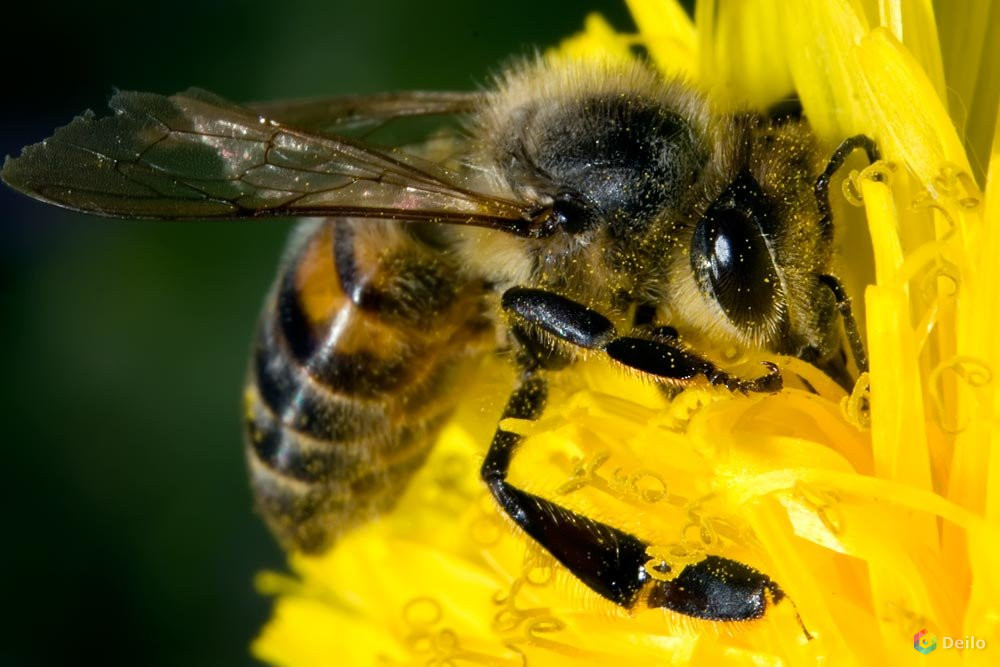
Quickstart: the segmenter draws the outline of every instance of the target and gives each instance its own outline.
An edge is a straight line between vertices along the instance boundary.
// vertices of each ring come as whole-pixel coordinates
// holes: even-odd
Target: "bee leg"
[[[617,337],[603,348],[611,358],[624,365],[650,375],[677,383],[686,383],[703,374],[711,384],[724,386],[731,390],[746,393],[757,392],[768,393],[780,391],[783,384],[782,377],[777,366],[770,362],[763,362],[768,371],[764,376],[749,380],[737,377],[723,371],[710,361],[684,349],[675,343],[634,337]]]
[[[829,194],[830,182],[834,175],[843,165],[849,155],[859,148],[864,149],[870,163],[874,163],[880,159],[880,154],[878,148],[873,139],[865,135],[856,135],[846,139],[840,144],[831,157],[826,167],[817,179],[814,186],[814,192],[820,215],[820,223],[822,232],[827,239],[832,239],[833,233],[833,220]]]
[[[834,296],[839,311],[843,319],[846,335],[859,372],[859,373],[868,372],[868,362],[866,352],[857,323],[851,307],[851,301],[839,279],[831,275],[819,275],[820,282],[830,289]]]
[[[650,333],[655,339],[673,342],[678,340],[680,334],[671,326],[656,326],[655,319],[655,308],[647,304],[640,304],[635,311],[632,324],[634,330],[640,330]],[[685,390],[681,384],[662,382],[657,383],[657,387],[663,397],[669,401],[672,401]]]
[[[627,609],[643,604],[651,608],[664,608],[696,618],[719,621],[745,621],[762,617],[769,606],[786,597],[777,584],[764,574],[740,562],[716,556],[709,556],[697,563],[685,566],[675,577],[667,577],[671,570],[668,564],[651,559],[647,552],[650,545],[635,536],[567,509],[558,504],[513,486],[507,480],[511,459],[523,436],[498,427],[481,469],[481,476],[505,514],[521,529],[586,585],[601,596]],[[528,368],[508,401],[502,418],[537,419],[542,415],[547,395],[546,383],[538,370]]]
[[[835,151],[823,172],[817,179],[814,188],[817,204],[821,217],[821,229],[828,240],[833,238],[833,221],[829,193],[830,182],[835,173],[841,168],[849,155],[859,148],[865,150],[869,163],[876,163],[880,158],[880,153],[874,140],[864,135],[855,135],[844,140]],[[850,305],[850,300],[839,279],[830,275],[820,275],[819,280],[833,292],[838,309],[844,321],[845,332],[859,372],[868,371],[867,357],[860,333]]]
[[[618,335],[612,322],[596,311],[555,293],[537,289],[515,287],[507,290],[500,299],[503,309],[516,320],[516,324],[533,326],[565,342],[587,349],[602,350],[619,363],[647,374],[678,383],[686,383],[703,374],[713,385],[723,385],[734,391],[749,392],[775,392],[782,388],[782,380],[779,370],[773,363],[765,362],[768,373],[760,378],[747,380],[730,375],[711,362],[680,346],[669,327],[662,327],[652,332],[652,338],[624,337]]]

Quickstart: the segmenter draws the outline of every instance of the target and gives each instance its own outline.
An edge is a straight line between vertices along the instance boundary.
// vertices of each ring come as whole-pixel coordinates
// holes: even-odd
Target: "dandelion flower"
[[[859,132],[875,138],[885,159],[871,166],[850,162],[833,190],[840,265],[867,331],[870,371],[849,395],[805,363],[782,359],[784,369],[808,379],[815,392],[790,387],[777,394],[747,397],[712,388],[689,388],[668,403],[653,386],[622,376],[597,359],[558,376],[549,407],[539,422],[508,425],[527,436],[510,470],[513,484],[650,541],[657,555],[676,567],[715,554],[750,564],[778,582],[787,595],[757,621],[715,624],[655,609],[625,611],[588,590],[501,516],[478,478],[478,467],[513,376],[499,361],[469,393],[493,397],[493,410],[466,404],[444,431],[432,456],[392,513],[353,532],[323,557],[292,556],[293,576],[263,573],[258,586],[277,596],[272,618],[252,647],[256,656],[275,665],[351,664],[615,665],[628,664],[897,664],[914,657],[914,633],[983,640],[987,650],[938,650],[943,660],[985,664],[1000,641],[1000,468],[1000,392],[995,391],[1000,359],[1000,145],[994,135],[1000,79],[996,8],[984,2],[963,4],[963,15],[934,15],[930,2],[706,2],[698,4],[693,22],[673,0],[630,0],[638,35],[620,35],[598,14],[557,50],[562,57],[632,58],[640,45],[665,76],[693,80],[721,106],[763,108],[794,89],[819,139],[831,147]]]

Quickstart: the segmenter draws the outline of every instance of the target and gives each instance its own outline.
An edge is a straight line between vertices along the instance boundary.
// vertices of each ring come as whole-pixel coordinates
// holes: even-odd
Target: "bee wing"
[[[371,131],[397,119],[423,116],[465,114],[475,110],[483,97],[482,93],[419,91],[406,91],[360,96],[341,96],[329,98],[252,103],[245,106],[252,111],[281,123],[307,130],[336,135],[356,131]]]
[[[169,219],[246,218],[273,216],[353,216],[411,220],[427,220],[492,227],[520,235],[531,235],[537,208],[532,202],[517,201],[477,190],[469,177],[402,151],[378,149],[355,140],[298,129],[204,91],[193,89],[169,97],[139,92],[117,92],[110,101],[112,116],[97,118],[89,112],[56,131],[50,139],[26,148],[18,158],[6,158],[2,173],[3,181],[28,195],[66,208],[113,217]]]

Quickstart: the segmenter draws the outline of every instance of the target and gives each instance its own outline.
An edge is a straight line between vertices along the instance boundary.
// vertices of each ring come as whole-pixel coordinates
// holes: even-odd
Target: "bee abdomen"
[[[246,392],[249,465],[258,508],[284,545],[308,551],[319,551],[349,527],[391,508],[414,472],[423,464],[436,435],[452,410],[462,373],[476,358],[489,327],[480,313],[480,288],[463,282],[447,256],[413,239],[400,225],[391,223],[354,222],[341,220],[319,226],[292,255],[262,317]]]

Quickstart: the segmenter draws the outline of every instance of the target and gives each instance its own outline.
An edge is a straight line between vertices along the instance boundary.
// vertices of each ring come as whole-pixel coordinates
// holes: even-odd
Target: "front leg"
[[[709,556],[697,563],[687,566],[674,578],[653,577],[647,568],[651,567],[664,574],[671,571],[666,563],[653,563],[647,552],[650,545],[635,536],[567,509],[551,501],[512,486],[507,480],[511,460],[522,437],[498,427],[481,469],[481,476],[504,512],[511,520],[587,586],[603,597],[627,609],[634,609],[639,603],[651,608],[664,608],[696,618],[721,621],[753,620],[763,616],[768,606],[783,600],[784,592],[766,575],[742,563],[717,556]],[[528,368],[508,402],[502,417],[535,420],[542,415],[548,389],[540,371]]]
[[[558,294],[538,289],[515,287],[504,292],[501,300],[502,308],[514,319],[516,324],[534,326],[570,344],[587,349],[604,351],[611,359],[636,370],[678,384],[688,383],[703,375],[712,385],[723,385],[734,391],[748,392],[776,392],[782,388],[782,378],[775,364],[765,363],[769,373],[759,378],[748,380],[732,376],[708,360],[680,346],[672,337],[654,335],[650,338],[619,336],[612,322],[598,312]]]

